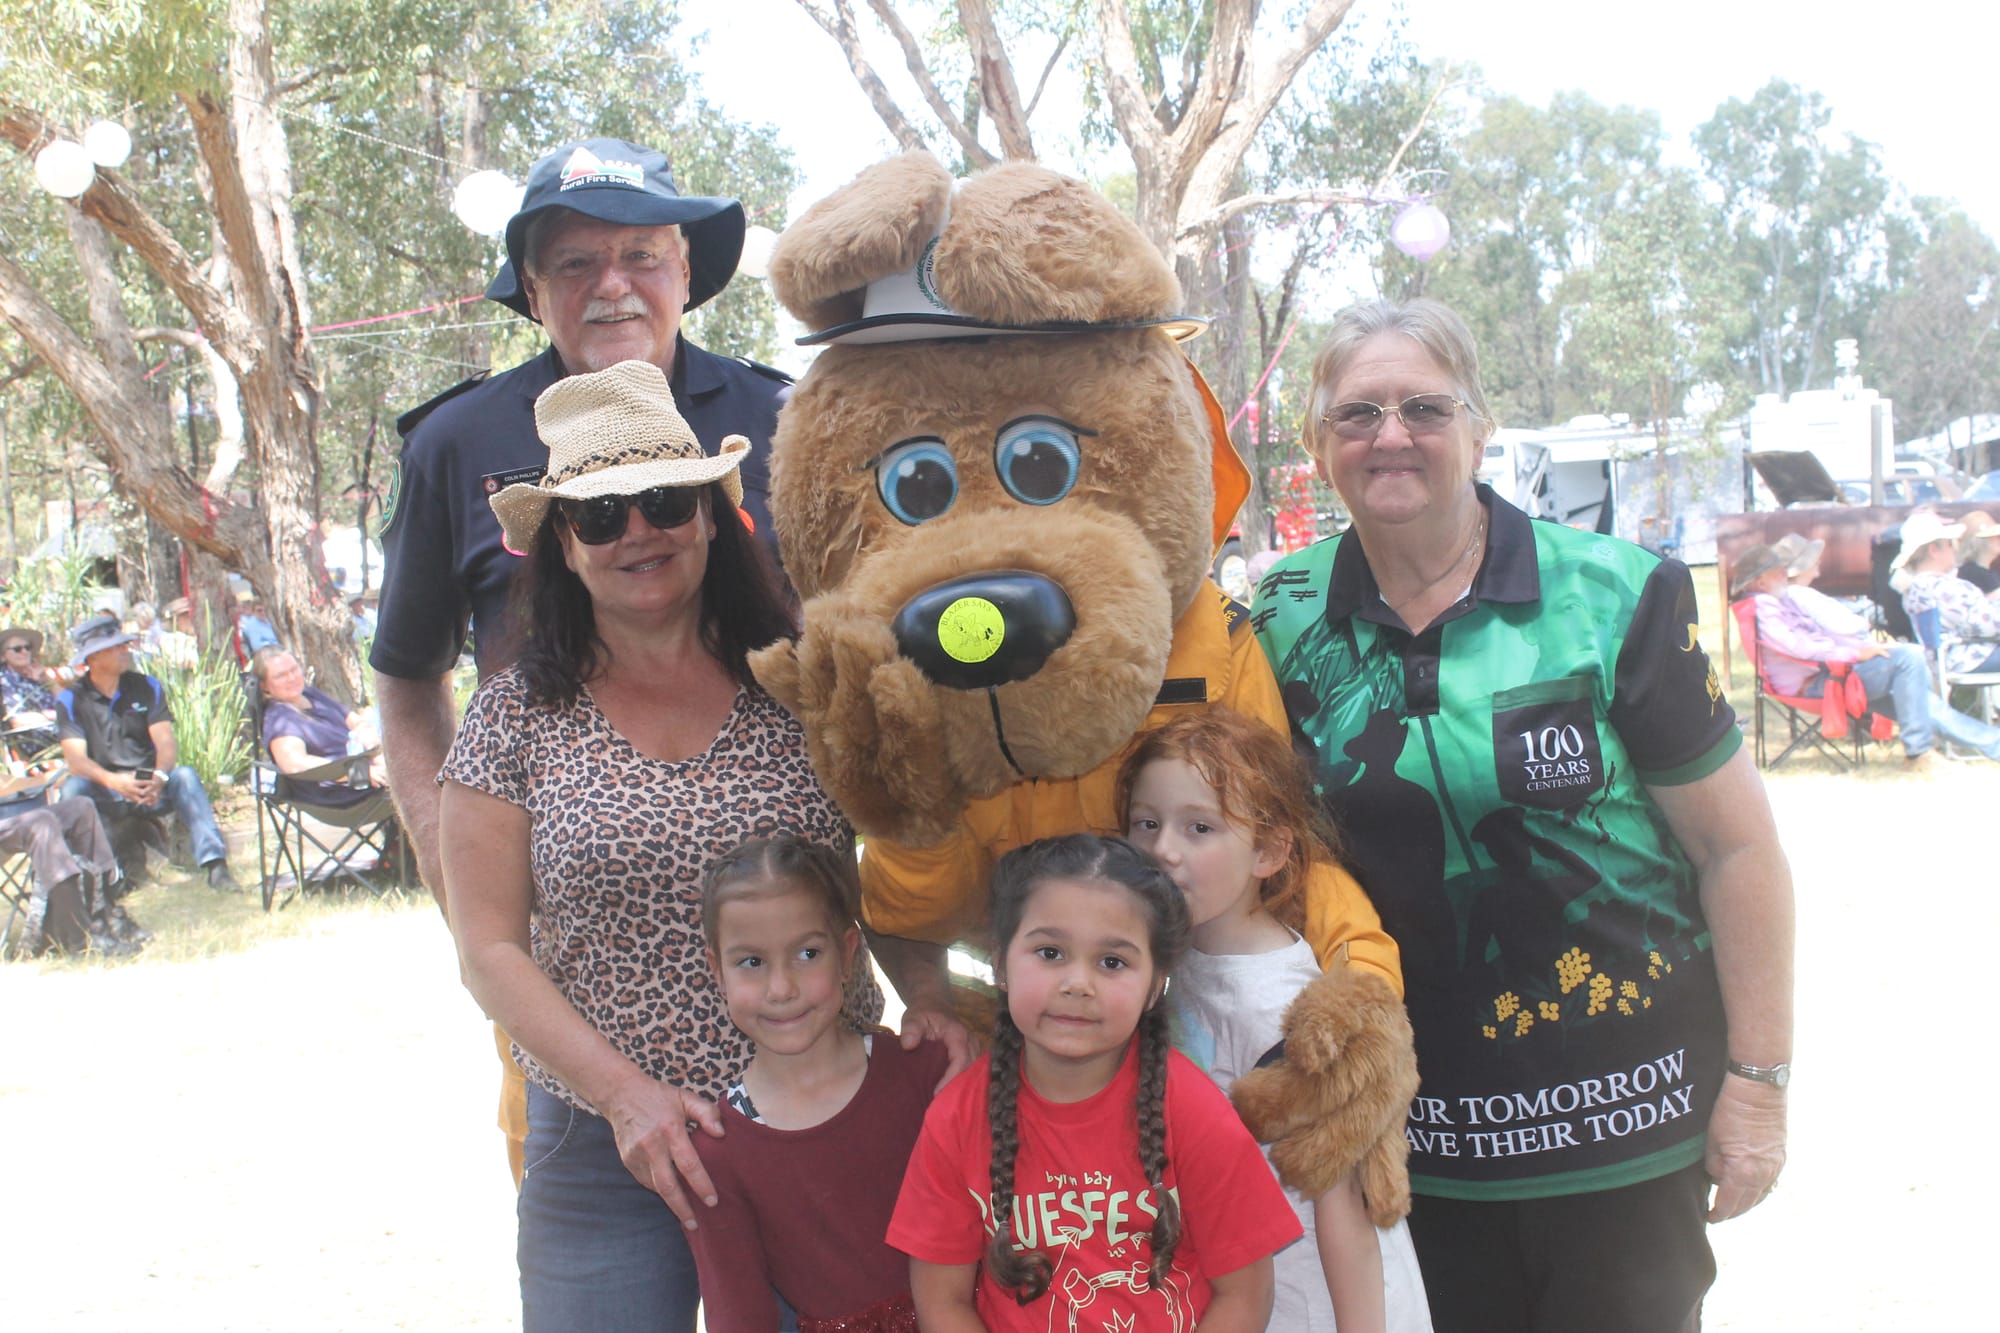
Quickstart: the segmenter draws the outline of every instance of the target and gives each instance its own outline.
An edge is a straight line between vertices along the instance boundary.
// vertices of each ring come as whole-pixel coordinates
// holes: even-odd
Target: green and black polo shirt
[[[1614,1188],[1669,1173],[1698,1160],[1725,1056],[1724,1018],[1694,870],[1645,788],[1691,782],[1713,772],[1741,746],[1740,732],[1696,638],[1695,594],[1687,568],[1615,539],[1531,520],[1481,486],[1490,517],[1490,549],[1467,596],[1415,636],[1383,601],[1361,545],[1350,533],[1284,559],[1260,583],[1253,621],[1356,871],[1400,947],[1423,1087],[1407,1121],[1417,1192],[1466,1199],[1527,1198]]]

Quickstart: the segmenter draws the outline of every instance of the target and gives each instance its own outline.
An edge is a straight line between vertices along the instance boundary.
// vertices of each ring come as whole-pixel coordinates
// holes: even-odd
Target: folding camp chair
[[[1943,630],[1940,609],[1933,607],[1909,618],[1929,662],[1938,696],[1946,707],[1951,707],[1951,694],[1954,689],[1976,690],[1979,718],[1990,725],[1995,719],[1994,691],[2000,684],[2000,671],[1952,671],[1946,665],[1952,648],[1971,641]]]
[[[1823,718],[1825,705],[1824,698],[1786,695],[1771,686],[1766,670],[1770,659],[1796,661],[1761,644],[1757,635],[1755,597],[1746,597],[1731,604],[1740,642],[1749,658],[1757,687],[1752,724],[1754,757],[1759,767],[1769,769],[1777,767],[1805,746],[1816,748],[1841,771],[1864,762],[1863,746],[1870,728],[1857,718],[1849,730],[1853,753],[1844,757],[1835,741],[1825,736]],[[1787,727],[1786,745],[1774,758],[1769,758],[1766,730],[1766,707],[1776,708]],[[1802,665],[1827,672],[1826,694],[1838,694],[1850,669],[1849,664],[1807,662]]]
[[[399,889],[414,878],[413,864],[387,789],[368,786],[368,767],[378,750],[347,756],[289,775],[282,773],[262,747],[262,698],[254,682],[246,673],[245,682],[255,746],[251,782],[257,813],[260,891],[266,911],[275,910],[308,886],[359,888],[371,892]],[[330,804],[319,798],[318,784],[339,782],[369,793],[353,804]],[[385,871],[391,877],[386,885],[379,881]]]
[[[27,854],[0,851],[0,905],[4,905],[5,915],[4,924],[0,924],[0,959],[13,957],[19,938],[24,934],[34,887],[32,858]],[[0,796],[0,819],[45,801],[50,786],[61,781],[67,770],[58,769],[43,774],[29,786],[18,786],[19,779],[3,784],[13,789]]]

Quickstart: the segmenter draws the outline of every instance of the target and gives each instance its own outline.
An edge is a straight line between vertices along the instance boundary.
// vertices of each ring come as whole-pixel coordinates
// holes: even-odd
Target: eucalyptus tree
[[[317,541],[324,497],[372,480],[390,445],[388,418],[469,374],[518,359],[540,339],[525,320],[496,318],[476,301],[499,251],[450,217],[453,185],[472,168],[501,166],[520,179],[531,159],[566,139],[601,132],[667,148],[684,189],[740,194],[754,212],[778,205],[796,178],[772,131],[723,118],[699,96],[678,56],[674,5],[661,0],[606,6],[585,0],[498,6],[471,0],[124,0],[45,8],[0,0],[0,136],[17,149],[8,183],[29,207],[0,223],[1,368],[18,363],[47,368],[21,384],[60,381],[116,487],[194,551],[243,572],[271,605],[286,635],[327,679],[357,674],[345,612],[326,592]],[[29,185],[29,158],[52,138],[122,108],[138,147],[123,169],[103,169],[77,200],[60,204]],[[176,448],[163,362],[147,367],[139,349],[154,341],[199,358],[203,413],[218,422],[204,476]],[[776,328],[768,296],[740,283],[702,315],[701,335],[735,350],[768,351]],[[243,473],[228,466],[229,422],[240,417]]]
[[[1872,144],[1831,130],[1832,113],[1822,96],[1775,79],[1747,99],[1730,98],[1695,132],[1695,143],[1725,221],[1728,245],[1723,257],[1751,323],[1747,338],[1736,353],[1741,373],[1756,391],[1782,393],[1830,384],[1834,341],[1859,334],[1888,287],[1888,272],[1903,231],[1892,188]]]
[[[1924,236],[1900,281],[1875,310],[1861,343],[1866,378],[1895,401],[1898,430],[1906,437],[1937,434],[1962,417],[2000,410],[2000,246],[1964,214],[1936,200],[1917,201]]]

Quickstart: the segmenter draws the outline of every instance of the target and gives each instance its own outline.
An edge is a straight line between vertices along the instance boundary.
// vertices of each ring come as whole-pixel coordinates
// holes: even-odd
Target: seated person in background
[[[1904,607],[1912,619],[1936,608],[1942,632],[1964,639],[2000,640],[2000,603],[1958,575],[1957,539],[1965,533],[1964,525],[1944,522],[1935,515],[1920,515],[1905,521],[1897,565],[1908,577],[1903,592]],[[1952,645],[1945,666],[1952,672],[2000,671],[2000,642],[1963,642]]]
[[[56,703],[47,672],[39,656],[45,638],[40,631],[19,626],[0,631],[0,713],[4,713],[8,745],[17,757],[28,759],[57,744]]]
[[[265,702],[262,717],[262,741],[281,773],[296,774],[350,754],[350,737],[364,724],[362,716],[306,682],[304,672],[294,656],[280,646],[263,648],[252,657],[251,668]],[[370,793],[343,780],[291,784],[302,798],[322,805],[351,805],[367,799]],[[386,775],[379,750],[369,763],[368,778],[372,787],[386,786]]]
[[[162,660],[178,666],[191,667],[199,660],[199,647],[193,631],[193,606],[190,598],[181,596],[168,603],[163,609],[162,614],[165,624],[161,637],[158,652]]]
[[[1758,645],[1771,653],[1762,660],[1763,673],[1775,691],[1790,697],[1820,698],[1830,676],[1824,664],[1848,663],[1865,689],[1870,708],[1896,717],[1909,766],[1926,766],[1936,733],[2000,761],[2000,727],[1989,726],[1941,705],[1932,694],[1931,674],[1922,650],[1912,643],[1883,643],[1864,635],[1833,634],[1824,629],[1790,596],[1786,560],[1769,545],[1757,545],[1746,550],[1734,560],[1733,596],[1755,595]]]
[[[113,852],[111,839],[93,802],[73,795],[49,804],[40,790],[30,795],[14,794],[32,778],[0,779],[0,853],[28,855],[32,864],[33,886],[12,951],[15,958],[33,958],[53,947],[73,953],[91,949],[112,957],[136,953],[151,936],[127,915],[120,901],[127,887]]]
[[[1771,546],[1786,562],[1789,585],[1787,596],[1829,633],[1867,636],[1873,628],[1867,619],[1848,602],[1820,592],[1811,586],[1820,574],[1820,561],[1825,545],[1824,540],[1809,540],[1799,534],[1788,533]]]
[[[132,669],[131,635],[122,631],[116,616],[98,616],[71,629],[74,668],[83,668],[74,684],[57,694],[58,721],[63,757],[71,772],[62,793],[92,798],[109,824],[167,800],[192,839],[194,858],[213,889],[234,892],[238,887],[227,866],[225,846],[207,794],[193,768],[178,764],[172,710],[158,679]]]
[[[2000,590],[2000,572],[1994,568],[1996,557],[2000,557],[2000,526],[1988,512],[1975,510],[1964,514],[1959,521],[1966,529],[1958,544],[1958,576],[1982,592],[1989,595]]]
[[[263,603],[248,591],[238,595],[239,613],[236,626],[243,656],[246,660],[264,648],[279,643],[278,635],[269,620]]]
[[[165,629],[151,604],[144,601],[133,603],[129,610],[129,625],[135,636],[136,651],[144,656],[159,652],[165,633]]]

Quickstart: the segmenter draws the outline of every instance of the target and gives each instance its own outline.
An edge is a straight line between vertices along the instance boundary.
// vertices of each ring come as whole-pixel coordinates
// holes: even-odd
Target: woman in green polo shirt
[[[1350,532],[1287,557],[1259,582],[1256,626],[1357,870],[1401,949],[1423,1085],[1409,1117],[1414,1231],[1438,1329],[1675,1331],[1691,1326],[1715,1268],[1703,1228],[1759,1203],[1782,1167],[1791,1021],[1792,900],[1789,876],[1759,780],[1696,636],[1694,594],[1686,567],[1614,538],[1533,521],[1473,479],[1493,425],[1469,332],[1446,306],[1369,302],[1341,312],[1314,368],[1309,434],[1319,470],[1355,516]]]

